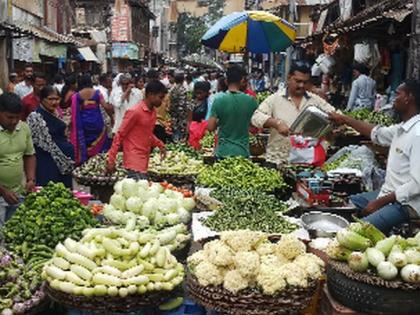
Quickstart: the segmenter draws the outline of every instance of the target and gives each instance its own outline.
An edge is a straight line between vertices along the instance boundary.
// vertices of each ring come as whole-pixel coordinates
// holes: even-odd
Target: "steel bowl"
[[[311,238],[326,237],[332,238],[340,230],[347,227],[350,223],[348,221],[340,216],[334,214],[315,211],[306,213],[301,216],[302,225],[308,232]]]

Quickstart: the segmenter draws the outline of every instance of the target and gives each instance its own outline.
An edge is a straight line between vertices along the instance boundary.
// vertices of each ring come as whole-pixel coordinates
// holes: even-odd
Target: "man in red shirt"
[[[246,94],[254,98],[256,98],[257,94],[251,89],[249,85],[249,81],[248,77],[246,77],[241,81],[240,90],[241,91]]]
[[[40,92],[42,88],[46,86],[47,81],[44,75],[42,74],[35,74],[33,78],[33,92],[26,96],[22,99],[23,109],[21,120],[25,122],[30,113],[36,110],[40,104]]]
[[[159,146],[162,158],[166,155],[164,143],[157,138],[153,133],[157,116],[155,108],[160,106],[167,93],[166,87],[160,81],[152,81],[147,84],[145,92],[146,96],[144,100],[126,111],[121,125],[113,141],[112,146],[108,154],[107,170],[110,174],[115,171],[115,162],[118,151],[121,145],[123,150],[123,165],[128,171],[128,176],[137,180],[146,178],[151,149]]]

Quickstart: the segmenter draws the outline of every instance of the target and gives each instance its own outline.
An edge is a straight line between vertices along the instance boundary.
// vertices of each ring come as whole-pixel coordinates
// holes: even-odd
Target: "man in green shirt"
[[[246,80],[247,74],[245,70],[236,66],[234,66],[228,69],[227,74],[228,91],[222,96],[216,99],[213,103],[207,129],[214,132],[219,127],[218,136],[218,144],[216,150],[216,158],[222,158],[240,156],[249,157],[249,128],[251,119],[254,112],[258,106],[254,98],[240,91],[241,85]]]
[[[20,98],[16,94],[10,93],[5,93],[0,96],[0,226],[2,226],[6,220],[10,218],[13,214],[22,200],[21,193],[32,191],[35,185],[35,171],[36,159],[30,130],[27,124],[19,120],[20,119],[23,108]]]

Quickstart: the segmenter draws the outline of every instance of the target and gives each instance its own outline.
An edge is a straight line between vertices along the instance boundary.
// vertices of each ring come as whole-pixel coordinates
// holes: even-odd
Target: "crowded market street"
[[[420,315],[420,122],[420,0],[40,0],[34,1],[0,0],[0,315],[282,315]]]

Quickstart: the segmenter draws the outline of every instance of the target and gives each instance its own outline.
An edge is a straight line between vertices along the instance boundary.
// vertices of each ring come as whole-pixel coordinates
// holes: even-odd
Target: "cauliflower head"
[[[225,275],[223,283],[224,288],[229,291],[233,293],[236,293],[248,287],[248,280],[244,277],[243,277],[239,271],[240,270],[229,270]]]
[[[270,254],[272,255],[265,255],[260,257],[260,261],[261,263],[260,267],[264,266],[266,267],[273,268],[273,269],[281,267],[281,266],[289,261],[285,260],[280,260],[278,256],[276,255]]]
[[[258,284],[262,289],[264,294],[272,295],[279,291],[283,290],[287,285],[286,281],[281,273],[280,273],[278,268],[273,268],[268,265],[261,265],[259,274],[258,274],[256,279]]]
[[[325,263],[320,258],[313,254],[309,253],[308,254],[304,254],[299,256],[294,260],[294,264],[295,264],[302,268],[307,273],[307,277],[311,278],[312,279],[319,279],[322,275]]]
[[[215,265],[220,267],[232,265],[234,261],[234,252],[226,244],[219,240],[215,240],[205,244],[203,248],[206,255],[208,259],[208,261]]]
[[[223,276],[219,269],[216,266],[209,262],[205,261],[203,261],[196,266],[194,274],[196,276],[198,281],[200,285],[204,286],[213,285],[217,286],[223,283]]]
[[[202,262],[207,261],[208,259],[208,258],[204,251],[202,250],[196,252],[187,258],[187,263],[190,269],[193,270],[197,267],[196,266]]]
[[[258,272],[260,265],[260,257],[257,252],[253,251],[251,252],[237,252],[234,258],[236,268],[243,277],[250,278],[256,275]]]
[[[289,263],[282,265],[278,271],[281,276],[285,279],[288,285],[292,286],[296,286],[305,288],[308,286],[308,282],[307,275],[306,271],[300,267],[296,264],[292,263]]]
[[[282,236],[281,240],[277,243],[276,249],[276,253],[279,254],[283,255],[286,259],[291,260],[300,255],[305,253],[306,251],[306,247],[304,243],[294,236],[293,236],[289,234],[287,235],[282,235]]]
[[[272,243],[271,243],[268,242],[260,244],[256,249],[256,252],[261,256],[273,254],[275,253],[276,245]]]
[[[225,242],[228,245],[236,252],[241,251],[250,251],[256,248],[260,244],[267,240],[267,236],[265,233],[252,231],[248,230],[239,230],[237,231],[230,231],[222,232],[220,236],[221,241]]]

